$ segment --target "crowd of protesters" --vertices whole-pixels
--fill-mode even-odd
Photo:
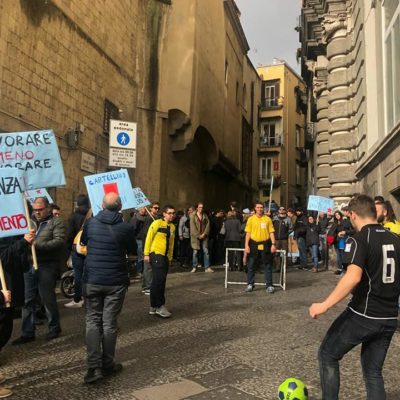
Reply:
[[[347,238],[355,234],[350,219],[350,211],[347,206],[332,213],[312,212],[259,202],[250,208],[239,208],[236,202],[231,202],[226,210],[208,211],[204,202],[189,206],[183,211],[177,211],[171,204],[161,208],[159,202],[154,202],[147,208],[140,208],[125,221],[121,212],[121,199],[114,192],[104,196],[103,209],[93,218],[88,197],[82,194],[77,197],[75,210],[64,224],[59,206],[49,204],[47,198],[39,197],[33,202],[32,219],[34,229],[22,238],[0,239],[1,260],[5,270],[9,290],[2,290],[0,297],[0,350],[12,336],[12,308],[22,306],[22,320],[21,335],[13,341],[13,345],[20,345],[36,340],[35,326],[40,323],[38,312],[44,309],[48,324],[47,340],[57,339],[62,332],[55,291],[60,269],[69,255],[74,270],[75,282],[75,294],[73,300],[63,305],[68,308],[86,308],[87,372],[84,379],[86,383],[92,383],[121,371],[123,365],[115,363],[114,358],[117,335],[117,318],[122,308],[129,281],[127,271],[127,254],[137,254],[136,271],[142,283],[141,290],[150,300],[149,314],[169,318],[172,314],[166,307],[165,287],[170,264],[174,261],[189,272],[196,273],[202,270],[213,274],[216,265],[223,265],[231,270],[244,271],[247,275],[246,293],[254,290],[254,276],[257,265],[265,271],[265,289],[268,294],[274,293],[273,272],[280,272],[283,257],[287,257],[287,262],[302,270],[310,270],[315,273],[327,266],[329,256],[335,254],[337,275],[344,275],[343,254]],[[389,202],[378,195],[375,199],[378,222],[393,233],[400,235],[400,225]],[[35,243],[38,268],[33,268],[34,264],[30,248]],[[8,389],[0,387],[0,397],[6,397],[13,393]]]

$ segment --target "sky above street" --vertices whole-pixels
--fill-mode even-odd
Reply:
[[[250,46],[249,56],[255,66],[272,64],[273,58],[283,59],[292,67],[299,72],[299,67],[296,60],[296,49],[300,47],[299,38],[299,34],[293,29],[297,26],[301,8],[301,0],[235,0],[241,12],[241,22]]]

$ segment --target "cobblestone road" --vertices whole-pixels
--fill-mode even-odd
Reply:
[[[167,288],[167,305],[173,313],[173,318],[166,320],[148,314],[148,297],[141,294],[137,283],[130,287],[121,317],[117,356],[125,368],[120,375],[94,386],[85,386],[82,381],[85,370],[84,311],[61,308],[63,333],[61,337],[49,343],[44,340],[45,328],[39,325],[37,341],[18,347],[8,345],[3,351],[0,371],[9,378],[6,385],[14,388],[14,399],[89,400],[119,399],[140,400],[237,400],[277,399],[277,387],[286,378],[292,376],[302,379],[309,387],[311,399],[319,399],[319,382],[316,355],[320,342],[330,323],[345,307],[339,306],[317,321],[311,320],[307,313],[309,303],[323,298],[332,288],[338,279],[330,271],[313,274],[303,271],[289,270],[287,278],[287,291],[269,295],[260,287],[250,295],[243,292],[244,287],[235,285],[224,290],[224,272],[220,270],[213,274],[181,272],[169,274]],[[344,357],[341,368],[342,376],[341,399],[365,399],[365,390],[360,372],[359,349]],[[395,334],[384,369],[384,374],[389,400],[400,400],[399,367],[400,337]],[[235,272],[231,278],[239,280],[244,278],[243,273]],[[20,334],[20,322],[16,321],[14,337]],[[60,305],[66,301],[60,299]]]

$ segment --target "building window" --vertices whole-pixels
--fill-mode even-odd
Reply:
[[[280,84],[279,80],[275,80],[273,81],[265,81],[263,85],[263,105],[266,107],[275,107],[279,105],[278,100],[279,98]]]
[[[261,131],[260,145],[263,146],[279,146],[281,143],[281,136],[278,132],[278,125],[279,121],[276,119],[270,119],[262,122]]]
[[[296,185],[300,185],[301,183],[301,169],[299,164],[297,162],[296,167]]]
[[[301,148],[301,129],[297,124],[296,126],[296,146],[297,148]]]
[[[114,119],[118,120],[120,115],[119,110],[117,106],[107,99],[105,99],[104,108],[103,130],[103,134],[109,137],[110,119]]]
[[[247,109],[247,88],[245,83],[244,82],[243,88],[242,101],[243,107],[246,111]]]
[[[243,117],[242,122],[242,155],[241,159],[242,163],[242,171],[243,177],[245,181],[251,184],[252,180],[252,157],[253,131],[251,127]]]
[[[272,158],[261,158],[260,161],[260,179],[263,180],[270,180],[272,177]]]
[[[399,94],[400,84],[400,0],[384,0],[384,42],[385,64],[386,107],[386,118],[388,132],[400,121],[400,98]]]

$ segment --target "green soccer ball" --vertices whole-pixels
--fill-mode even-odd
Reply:
[[[279,386],[278,391],[278,400],[308,400],[308,390],[304,383],[300,380],[295,378],[288,378]]]

